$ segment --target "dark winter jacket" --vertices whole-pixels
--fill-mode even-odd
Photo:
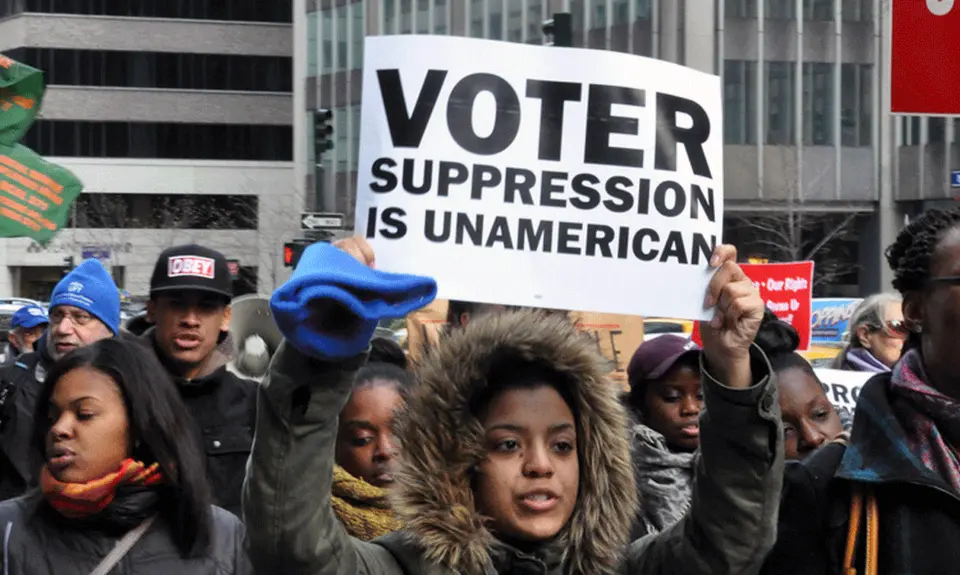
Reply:
[[[228,357],[216,349],[196,378],[190,380],[171,375],[180,392],[186,406],[196,422],[203,442],[202,451],[206,454],[207,472],[215,504],[241,517],[241,493],[247,460],[250,454],[256,415],[256,382],[238,377],[226,369]],[[155,345],[151,330],[143,337],[164,365],[169,364]]]
[[[251,559],[257,572],[303,575],[498,575],[512,574],[579,575],[681,573],[688,575],[730,575],[754,572],[773,543],[776,510],[782,482],[783,455],[778,400],[765,360],[757,361],[758,384],[746,390],[729,389],[708,378],[704,385],[708,410],[702,421],[703,444],[690,514],[674,527],[628,546],[629,530],[635,516],[637,499],[624,414],[605,362],[588,339],[579,335],[567,319],[518,312],[480,318],[449,336],[418,365],[418,379],[395,431],[403,447],[396,483],[391,489],[394,511],[406,528],[367,543],[348,537],[329,504],[338,413],[349,398],[355,373],[365,358],[330,363],[304,356],[286,342],[281,347],[260,390],[258,424],[244,491],[244,508]],[[579,417],[580,499],[568,524],[555,540],[532,553],[523,553],[496,540],[476,508],[469,471],[485,458],[482,426],[469,409],[472,396],[482,388],[488,364],[505,355],[547,363],[576,380],[572,392]]]
[[[36,404],[46,375],[53,363],[46,346],[46,334],[35,343],[34,351],[20,356],[13,364],[0,368],[0,395],[5,396],[0,412],[0,501],[22,495],[35,481],[43,459],[33,437]]]
[[[876,494],[879,510],[879,574],[884,575],[956,573],[960,559],[960,495],[923,464],[919,456],[909,449],[903,428],[891,409],[889,392],[890,374],[880,374],[871,379],[862,389],[855,413],[855,420],[849,446],[831,444],[817,451],[802,463],[790,464],[787,469],[780,513],[778,540],[762,571],[763,575],[835,575],[840,573],[847,536],[852,482],[868,484]],[[864,549],[862,533],[857,556],[861,574]]]
[[[134,505],[121,513],[117,512],[111,517],[92,520],[68,520],[52,511],[38,495],[34,494],[0,503],[0,528],[3,534],[0,561],[3,575],[89,575],[123,535],[150,514]],[[158,519],[112,571],[110,575],[251,575],[252,571],[243,550],[243,527],[234,515],[213,507],[213,523],[210,546],[203,556],[195,559],[182,559],[162,518]],[[119,497],[103,515],[127,503]]]

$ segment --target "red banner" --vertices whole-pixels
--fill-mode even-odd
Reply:
[[[960,0],[894,0],[892,11],[892,29],[891,107],[893,113],[914,114],[960,114],[960,100],[957,96],[960,91],[960,13]]]
[[[767,307],[782,320],[792,325],[797,331],[800,337],[800,345],[797,351],[809,351],[811,336],[812,293],[814,261],[803,262],[763,264],[741,264],[744,273],[754,281]],[[694,327],[692,338],[697,344],[701,344],[699,321]]]

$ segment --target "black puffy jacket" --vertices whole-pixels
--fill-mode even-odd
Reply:
[[[21,355],[14,363],[0,368],[0,386],[6,399],[0,409],[0,500],[20,496],[35,482],[37,473],[43,462],[43,457],[34,442],[33,431],[34,414],[36,403],[47,372],[54,362],[46,350],[46,334],[35,343],[35,351]]]
[[[134,514],[82,521],[65,519],[52,510],[35,493],[0,503],[0,529],[3,535],[0,541],[0,574],[5,575],[89,575],[123,535],[138,524],[144,517]],[[252,570],[243,548],[244,528],[236,516],[214,506],[211,542],[206,552],[199,558],[182,559],[163,520],[159,518],[112,571],[110,575],[252,575]]]
[[[206,454],[207,473],[215,504],[241,517],[241,494],[247,461],[251,451],[256,415],[256,402],[257,382],[240,378],[227,370],[228,357],[217,349],[208,359],[199,375],[191,380],[171,375],[188,410],[197,424],[198,437],[202,440],[201,451]],[[141,342],[150,347],[164,366],[170,365],[155,345],[154,334],[152,330],[141,338]]]

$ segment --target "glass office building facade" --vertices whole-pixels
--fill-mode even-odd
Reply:
[[[867,270],[867,278],[842,280],[866,292],[882,282],[875,271],[883,243],[892,240],[889,220],[924,208],[931,201],[951,199],[950,169],[960,166],[953,142],[957,127],[955,120],[906,118],[895,121],[882,112],[884,86],[889,86],[882,64],[886,34],[884,12],[890,3],[880,0],[301,0],[302,13],[294,13],[304,35],[302,73],[300,121],[309,122],[308,110],[319,107],[334,109],[336,146],[327,159],[327,208],[350,213],[354,202],[364,35],[388,34],[447,34],[538,44],[544,41],[540,25],[554,12],[572,12],[575,46],[628,52],[673,61],[720,75],[723,79],[725,162],[725,194],[730,218],[757,213],[860,214],[853,223],[857,242],[847,256]],[[301,128],[297,145],[305,162],[311,152],[309,134]],[[884,169],[890,163],[888,193],[882,193]],[[304,184],[312,187],[312,168],[306,167]],[[884,211],[887,228],[878,218]],[[891,140],[887,150],[882,144],[884,138]]]

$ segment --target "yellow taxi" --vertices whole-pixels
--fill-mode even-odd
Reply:
[[[809,350],[805,352],[799,352],[799,355],[803,356],[813,367],[824,368],[830,367],[836,357],[839,355],[843,348],[842,344],[811,344]]]

